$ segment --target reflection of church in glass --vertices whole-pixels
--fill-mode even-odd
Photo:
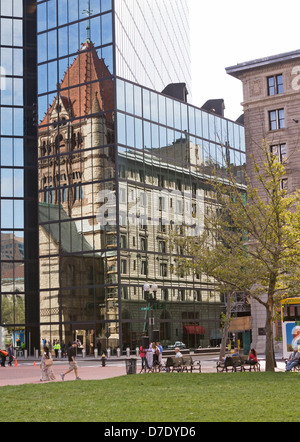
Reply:
[[[104,187],[113,189],[114,169],[115,160],[113,147],[102,147],[113,144],[114,138],[112,113],[103,112],[113,109],[113,82],[103,59],[99,58],[93,44],[87,41],[82,47],[59,86],[59,91],[39,127],[39,177],[40,201],[39,208],[40,230],[40,301],[41,323],[56,322],[62,324],[96,321],[104,318],[101,306],[105,305],[103,284],[105,284],[103,251],[105,244],[103,234],[95,218],[100,205],[97,201],[97,196]],[[59,339],[62,332],[63,340],[72,341],[75,337],[71,327],[64,326],[64,330],[51,326],[41,325],[41,335],[47,339]],[[92,348],[93,333],[83,333],[83,341],[90,340]],[[82,329],[89,328],[82,323]]]

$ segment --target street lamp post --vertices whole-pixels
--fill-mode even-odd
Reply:
[[[149,317],[148,315],[148,311],[151,311],[150,320],[151,318],[151,331],[153,331],[154,327],[153,303],[154,302],[156,301],[157,291],[158,291],[158,287],[156,283],[153,283],[151,287],[150,286],[148,282],[146,282],[143,287],[145,295],[145,299],[147,303],[145,319],[144,332],[148,330],[148,321]],[[150,289],[152,290],[153,294],[153,299],[152,296],[150,298]]]
[[[153,303],[156,302],[156,299],[158,287],[156,283],[153,283],[151,289],[152,287],[153,297],[150,302],[151,302],[151,332],[152,342],[153,340],[154,322],[154,318]]]
[[[150,286],[148,282],[147,281],[144,285],[143,289],[144,291],[144,298],[146,301],[145,321],[144,324],[144,333],[148,331],[148,314],[149,302],[149,298]]]
[[[158,289],[158,287],[156,283],[153,283],[151,289],[152,287],[152,291],[154,295],[154,301],[156,301],[156,297]]]

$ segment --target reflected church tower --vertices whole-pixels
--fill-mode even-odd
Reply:
[[[64,78],[58,86],[58,93],[39,126],[39,155],[40,161],[39,176],[40,202],[62,205],[70,217],[78,216],[82,202],[87,206],[91,203],[90,191],[85,188],[85,184],[94,181],[113,177],[112,169],[114,165],[112,153],[108,147],[104,152],[95,154],[92,149],[99,148],[113,142],[113,119],[112,114],[105,114],[105,108],[113,109],[113,83],[112,79],[101,81],[103,77],[110,78],[110,73],[103,60],[99,58],[93,44],[86,41],[73,63],[65,74]],[[94,213],[90,209],[90,213],[85,211],[85,215]],[[93,192],[100,191],[99,185]]]
[[[102,285],[106,283],[107,266],[111,266],[99,251],[106,248],[105,232],[96,219],[97,213],[101,206],[99,195],[103,188],[113,190],[115,177],[114,132],[113,114],[105,111],[114,109],[113,94],[113,80],[104,60],[99,57],[94,45],[88,38],[64,76],[58,87],[58,92],[40,124],[38,141],[39,157],[39,192],[40,244],[40,299],[41,323],[54,322],[63,324],[58,328],[42,325],[41,336],[51,339],[59,339],[61,335],[66,342],[76,339],[79,325],[75,326],[76,322],[89,322],[107,318],[105,306],[105,292]],[[95,342],[95,330],[89,330],[82,324],[81,340],[90,342],[91,353]],[[97,332],[98,337],[104,335],[105,327]],[[49,255],[49,251],[52,256],[48,260],[42,255]],[[57,290],[49,289],[57,286]],[[65,327],[65,323],[72,324]]]

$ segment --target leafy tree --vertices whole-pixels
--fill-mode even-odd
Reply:
[[[272,154],[268,142],[263,142],[260,163],[253,158],[254,172],[251,181],[247,178],[247,190],[237,182],[229,167],[227,179],[220,179],[215,175],[210,183],[214,193],[215,204],[209,214],[205,214],[203,233],[198,237],[184,237],[176,234],[171,240],[185,249],[185,255],[190,257],[178,259],[178,272],[183,270],[206,274],[214,281],[218,290],[224,294],[243,292],[266,308],[266,371],[274,371],[275,366],[273,342],[273,321],[277,303],[282,298],[293,295],[299,290],[300,270],[300,211],[299,206],[300,194],[299,190],[290,195],[282,184],[286,173],[284,164],[280,163],[277,156]],[[253,182],[259,183],[255,189]]]

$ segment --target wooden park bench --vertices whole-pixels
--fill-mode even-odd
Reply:
[[[256,365],[252,365],[248,363],[248,356],[241,355],[239,356],[226,356],[225,360],[223,361],[219,361],[217,364],[217,372],[222,372],[226,371],[226,372],[230,371],[233,372],[242,371],[260,371],[260,365],[258,362]]]
[[[300,359],[297,366],[296,364],[295,368],[294,366],[291,371],[295,372],[299,372],[300,370]],[[285,363],[287,367],[287,365],[288,359],[285,359]]]
[[[221,372],[235,371],[234,368],[233,357],[231,356],[226,356],[224,360],[222,361],[218,361],[216,367],[218,373]]]
[[[201,373],[201,362],[199,361],[195,362],[190,355],[185,355],[183,356],[178,358],[174,357],[168,357],[164,367],[165,371],[169,372],[173,372],[175,371],[180,372],[184,372],[184,371],[193,373],[192,372],[195,370],[199,370],[199,373]]]
[[[243,365],[243,370],[246,371],[250,371],[248,372],[255,371],[260,371],[260,363],[258,362],[254,365],[249,363],[249,359],[248,356],[244,355],[241,355],[240,357],[242,361]]]
[[[182,359],[181,365],[182,371],[193,372],[193,370],[198,370],[200,374],[201,372],[201,362],[199,361],[194,361],[190,355],[183,355]]]

